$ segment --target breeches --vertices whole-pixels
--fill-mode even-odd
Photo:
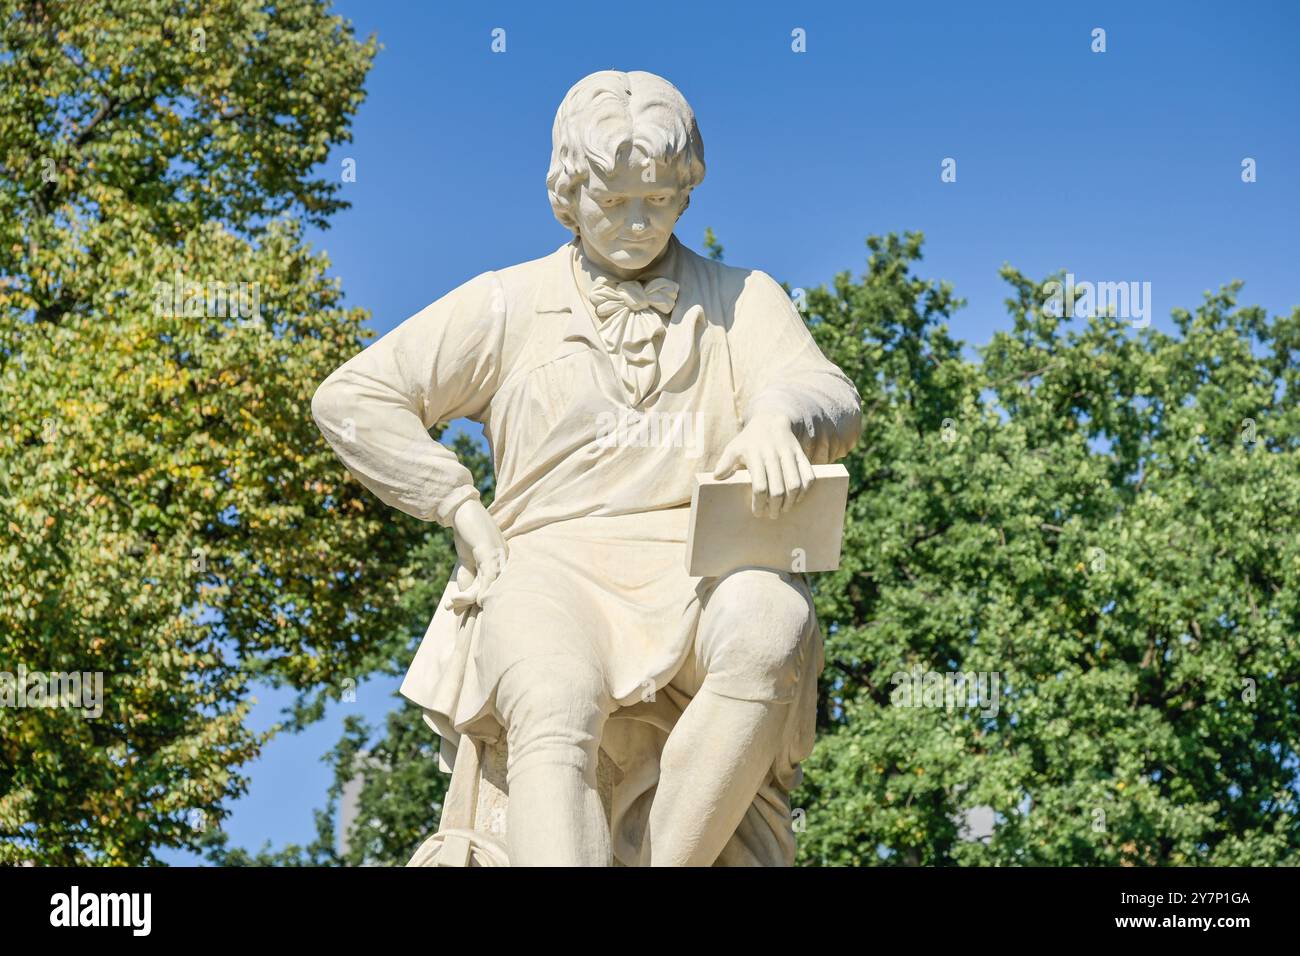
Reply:
[[[594,787],[598,751],[606,718],[620,705],[610,695],[604,664],[594,646],[573,631],[591,619],[569,614],[563,601],[538,601],[529,591],[505,592],[490,600],[484,616],[489,640],[494,629],[522,629],[524,639],[537,638],[503,670],[496,687],[496,712],[507,734],[509,780],[536,764],[574,766]],[[667,683],[691,698],[702,690],[742,700],[784,702],[792,700],[809,656],[816,625],[810,595],[803,578],[774,570],[740,569],[701,589],[698,625],[685,660]],[[645,693],[655,690],[657,681],[646,677]]]

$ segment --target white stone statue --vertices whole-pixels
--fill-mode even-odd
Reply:
[[[812,466],[844,457],[859,436],[861,403],[852,382],[822,355],[789,297],[769,275],[712,262],[679,243],[672,230],[704,174],[703,143],[692,111],[676,87],[652,73],[603,71],[584,78],[567,93],[556,115],[547,185],[555,216],[575,237],[542,258],[479,275],[434,302],[344,364],[321,385],[312,402],[313,417],[348,469],[389,506],[453,528],[460,562],[401,688],[443,739],[442,760],[455,769],[440,829],[412,863],[534,865],[791,865],[796,848],[789,795],[813,741],[822,646],[807,584],[801,573],[748,566],[714,579],[689,577],[683,555],[695,474],[711,470],[720,478],[748,469],[755,513],[776,516],[795,505],[813,480]],[[467,470],[427,433],[436,423],[462,417],[482,423],[495,469],[495,499],[485,509]]]

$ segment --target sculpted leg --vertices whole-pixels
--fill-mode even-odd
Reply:
[[[787,718],[811,631],[812,609],[806,596],[785,576],[772,571],[748,569],[733,573],[718,584],[705,605],[697,638],[707,676],[671,733],[661,756],[659,785],[653,800],[647,836],[650,865],[707,866],[715,861],[741,821],[783,746]]]
[[[586,663],[555,655],[521,660],[506,671],[498,684],[497,705],[507,728],[507,777],[509,796],[506,826],[510,861],[512,866],[608,866],[612,862],[608,826],[595,782],[599,743],[605,720],[611,709],[599,674]]]

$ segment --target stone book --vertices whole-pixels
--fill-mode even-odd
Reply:
[[[752,488],[748,470],[739,470],[727,479],[714,479],[710,473],[698,473],[693,493],[685,562],[689,575],[705,577],[720,576],[742,567],[758,567],[786,571],[809,572],[835,570],[839,565],[849,476],[844,466],[833,464],[812,466],[816,479],[802,500],[778,517],[754,516],[751,504]]]

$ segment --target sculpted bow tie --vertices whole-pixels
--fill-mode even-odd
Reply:
[[[639,404],[654,385],[658,376],[658,351],[665,334],[667,318],[671,315],[679,289],[678,283],[666,278],[655,278],[644,284],[638,281],[613,282],[601,275],[588,293],[598,320],[598,330],[608,352],[615,358],[623,383],[631,395],[634,404]]]

